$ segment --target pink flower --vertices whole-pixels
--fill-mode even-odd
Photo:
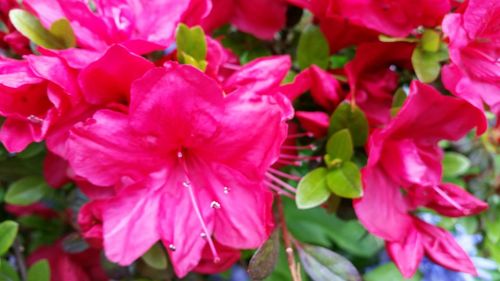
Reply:
[[[337,0],[287,0],[292,4],[310,10],[313,14],[321,29],[329,43],[331,53],[335,53],[344,48],[364,42],[378,41],[378,35],[376,32],[356,23],[340,14],[340,10],[338,6]]]
[[[414,45],[405,43],[385,43],[378,42],[374,43],[365,43],[358,46],[355,58],[344,67],[349,81],[350,89],[350,98],[354,97],[356,103],[365,113],[371,125],[376,126],[386,124],[390,118],[390,111],[392,104],[393,96],[397,89],[399,77],[395,70],[390,68],[398,66],[404,68],[411,68],[411,64],[410,60]]]
[[[472,0],[464,4],[465,9],[464,13],[455,13],[447,15],[443,22],[443,30],[449,41],[449,45],[451,64],[443,68],[443,83],[453,94],[467,100],[478,107],[483,109],[483,102],[489,105],[492,111],[498,115],[500,111],[500,79],[500,66],[498,62],[500,54],[500,42],[498,31],[500,8],[498,1],[482,1]]]
[[[240,30],[251,34],[259,38],[267,40],[273,39],[274,35],[285,26],[287,5],[286,0],[257,0],[253,1],[237,0],[212,0],[213,6],[212,10],[207,18],[203,21],[202,25],[206,30],[211,31],[227,23],[233,24]]]
[[[202,18],[206,16],[210,10],[211,6],[209,0],[156,0],[152,1],[138,0],[95,1],[95,10],[94,12],[85,0],[27,0],[23,3],[38,15],[44,25],[48,27],[55,21],[64,17],[69,20],[75,32],[79,46],[85,49],[97,51],[105,50],[111,44],[120,43],[137,53],[145,53],[167,47],[173,42],[177,25],[181,22],[187,22],[193,24],[200,22]]]
[[[242,88],[225,96],[217,82],[190,66],[167,63],[164,67],[152,69],[132,84],[130,108],[128,114],[109,110],[98,111],[92,118],[74,128],[68,144],[69,150],[69,161],[76,174],[99,186],[115,186],[116,195],[106,200],[102,212],[104,249],[109,259],[123,265],[129,264],[146,252],[156,241],[161,240],[166,247],[178,276],[184,276],[201,262],[203,249],[208,245],[215,263],[222,262],[215,243],[237,249],[258,247],[266,240],[272,228],[271,204],[272,195],[263,184],[265,172],[278,158],[280,146],[286,137],[287,127],[284,112],[291,111],[273,95],[257,95]]]
[[[10,10],[14,9],[19,7],[19,3],[15,0],[4,0],[0,2],[0,20],[4,25],[4,30],[0,30],[0,48],[11,48],[14,53],[21,55],[30,54],[31,50],[29,44],[29,40],[16,31],[9,18],[9,14]]]
[[[297,75],[292,83],[281,86],[281,90],[290,100],[294,101],[309,90],[315,103],[324,109],[324,111],[304,112],[306,111],[297,111],[296,116],[302,126],[305,130],[314,134],[317,138],[325,136],[327,133],[329,122],[329,116],[344,98],[345,94],[340,84],[332,74],[314,65],[313,65]]]
[[[75,74],[59,59],[55,57],[33,56],[27,56],[23,62],[0,57],[0,115],[7,118],[0,130],[0,140],[10,152],[20,152],[32,142],[38,142],[44,139],[52,125],[62,112],[68,110],[73,100],[78,99],[79,91],[76,82]]]
[[[362,171],[364,190],[364,197],[355,201],[354,206],[359,219],[370,232],[384,239],[389,253],[405,277],[410,277],[415,273],[424,253],[436,262],[452,270],[475,273],[475,268],[466,254],[446,231],[423,222],[409,213],[423,206],[433,209],[442,215],[456,217],[476,214],[487,208],[486,204],[454,185],[441,182],[442,174],[442,153],[437,143],[441,140],[457,140],[475,127],[479,135],[486,130],[486,120],[481,111],[462,100],[441,95],[430,86],[415,81],[411,84],[410,95],[398,114],[385,128],[374,131],[369,139],[369,154],[368,165]],[[405,193],[400,192],[400,188],[404,189]]]
[[[337,4],[336,8],[339,9],[338,13],[356,23],[384,34],[396,37],[405,37],[411,33],[414,29],[421,25],[428,27],[434,27],[439,25],[444,15],[450,11],[451,7],[449,0],[426,0],[418,2],[418,4],[411,0],[329,0]]]
[[[93,249],[88,249],[80,253],[72,254],[64,252],[62,248],[62,242],[60,241],[54,245],[48,246],[43,246],[34,251],[27,259],[28,264],[31,265],[40,260],[47,259],[49,263],[50,269],[51,281],[105,281],[109,279],[103,270],[100,263],[100,251]]]

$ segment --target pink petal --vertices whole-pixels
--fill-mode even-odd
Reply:
[[[79,78],[83,93],[87,101],[92,104],[105,104],[111,102],[123,102],[128,103],[130,94],[130,88],[133,81],[140,77],[148,70],[154,67],[153,63],[137,55],[131,53],[126,49],[119,45],[114,45],[106,51],[103,56],[82,70]]]
[[[402,274],[405,278],[410,278],[416,273],[421,262],[424,256],[424,247],[423,247],[421,234],[416,230],[412,229],[408,234],[402,241],[386,242],[386,248],[389,255],[399,269]]]
[[[202,253],[202,258],[196,268],[193,269],[194,272],[205,274],[213,274],[226,271],[239,260],[241,256],[240,251],[227,247],[221,244],[216,241],[214,241],[221,260],[220,262],[216,263],[213,262],[213,256],[207,244]]]
[[[287,5],[285,0],[257,0],[251,1],[237,0],[235,12],[231,22],[240,30],[252,34],[260,39],[271,40],[277,32],[285,26],[286,18],[286,13]]]
[[[41,137],[32,134],[31,125],[26,121],[22,121],[16,120],[12,118],[9,118],[4,121],[0,130],[0,140],[9,152],[20,152],[24,150],[27,146],[33,142],[37,142],[41,140]]]
[[[409,189],[409,192],[408,196],[415,206],[425,206],[434,210],[443,215],[450,217],[459,217],[477,214],[487,209],[488,205],[484,202],[474,197],[461,187],[448,183],[443,183],[436,187],[417,187]]]
[[[318,111],[316,112],[311,112],[299,111],[295,114],[301,125],[305,130],[314,134],[315,138],[320,138],[326,136],[329,127],[330,117],[326,113]]]
[[[412,227],[412,222],[411,217],[407,214],[408,208],[402,195],[399,189],[399,185],[390,180],[383,170],[378,167],[367,167],[362,170],[362,177],[364,189],[364,194],[362,198],[354,200],[354,209],[360,221],[371,233],[389,241],[402,241],[408,234]]]
[[[161,168],[161,163],[166,163],[154,152],[157,148],[155,137],[139,136],[129,129],[129,122],[127,116],[121,113],[105,110],[96,113],[93,118],[77,125],[73,129],[67,144],[68,150],[67,159],[77,175],[84,177],[94,184],[102,186],[109,186],[119,182],[124,175],[137,180],[142,178],[150,172]],[[138,167],[137,163],[142,163]]]
[[[249,91],[253,91],[258,94],[269,92],[279,86],[287,74],[291,66],[291,60],[289,56],[275,56],[271,57],[266,57],[257,59],[245,65],[224,81],[224,90],[229,93],[239,88],[244,88]]]
[[[424,244],[426,254],[436,263],[448,269],[477,275],[475,267],[467,254],[456,242],[451,234],[442,228],[436,227],[419,220],[416,220],[418,229],[423,237],[423,246]]]
[[[43,164],[43,174],[45,179],[50,186],[54,188],[59,188],[70,182],[68,175],[68,168],[69,170],[68,164],[66,160],[54,154],[49,151],[45,157]]]

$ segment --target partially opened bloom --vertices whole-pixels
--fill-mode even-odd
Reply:
[[[492,0],[487,1],[475,0],[464,2],[465,11],[461,13],[453,13],[446,16],[443,22],[443,30],[449,41],[449,46],[451,63],[443,68],[443,81],[447,89],[456,95],[465,99],[482,109],[484,103],[488,104],[494,113],[500,114],[500,41],[498,29],[500,14],[500,2]]]
[[[271,213],[272,195],[266,188],[263,182],[266,171],[279,156],[279,149],[286,136],[289,105],[279,100],[277,95],[256,94],[248,89],[242,88],[225,95],[216,81],[190,66],[167,63],[164,67],[154,68],[132,84],[129,114],[110,110],[99,110],[92,118],[74,128],[68,144],[69,152],[69,161],[76,175],[85,178],[91,183],[98,186],[114,186],[117,193],[102,204],[102,229],[105,252],[109,259],[123,265],[129,264],[146,252],[154,243],[161,240],[166,247],[178,276],[184,276],[201,262],[203,249],[208,246],[212,254],[213,263],[219,263],[223,257],[217,249],[217,244],[236,249],[259,247],[267,238],[273,226]]]
[[[151,1],[141,0],[137,1],[131,0],[93,1],[96,7],[91,7],[87,1],[81,0],[25,0],[24,4],[38,15],[43,24],[48,28],[54,21],[64,18],[69,20],[77,38],[78,47],[93,51],[103,51],[110,45],[117,43],[122,43],[128,48],[138,53],[144,53],[168,47],[174,41],[175,31],[179,23],[197,24],[207,15],[211,7],[211,3],[207,0],[159,0]]]
[[[238,0],[212,0],[213,7],[206,19],[204,19],[202,25],[206,30],[211,31],[227,23],[233,24],[240,30],[251,34],[259,38],[267,40],[273,39],[275,33],[284,28],[286,20],[287,0],[258,0],[254,1]]]
[[[486,121],[482,112],[465,101],[452,97],[443,96],[431,87],[415,81],[411,84],[410,95],[398,114],[384,129],[377,130],[370,136],[368,165],[363,169],[364,197],[355,201],[354,206],[359,219],[370,232],[384,239],[389,253],[405,277],[413,275],[425,253],[431,259],[449,269],[471,273],[475,273],[474,267],[467,255],[456,243],[451,235],[444,230],[423,222],[409,212],[421,207],[430,208],[443,215],[457,217],[475,214],[487,208],[486,204],[455,185],[441,182],[442,174],[442,153],[438,145],[439,140],[457,140],[476,127],[479,134],[485,131]]]

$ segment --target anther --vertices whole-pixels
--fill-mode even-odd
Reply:
[[[211,208],[216,209],[220,209],[221,207],[220,203],[216,201],[212,201],[210,205]]]
[[[172,244],[171,245],[170,243],[169,248],[171,251],[176,251],[176,247]]]

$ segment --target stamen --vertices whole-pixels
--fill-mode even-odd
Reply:
[[[227,195],[228,193],[229,195],[230,189],[230,188],[226,186],[224,186],[223,191],[223,193]]]
[[[279,187],[274,185],[272,182],[265,180],[264,182],[268,187],[279,195],[283,195],[292,199],[295,199],[295,197],[289,193],[287,192],[286,192]]]
[[[313,144],[309,144],[311,145],[298,146],[288,145],[282,145],[281,148],[285,150],[313,150],[317,149],[317,146]]]
[[[307,137],[311,138],[314,137],[314,134],[309,132],[305,132],[307,133],[303,133],[289,134],[287,137],[287,139],[295,139],[303,137]]]
[[[286,189],[290,191],[291,192],[296,193],[297,189],[292,186],[278,178],[274,176],[270,173],[266,172],[266,176],[272,180],[273,182]]]
[[[277,163],[287,165],[299,167],[302,166],[302,162],[300,161],[289,161],[281,159],[279,159],[275,162]]]
[[[209,245],[211,251],[214,257],[214,263],[218,263],[220,260],[219,256],[216,249],[213,241],[210,235],[208,235],[209,233],[208,229],[205,223],[201,212],[196,198],[193,189],[192,185],[189,179],[189,175],[186,163],[182,159],[182,154],[180,158],[180,162],[184,170],[185,175],[187,179],[183,184],[186,188],[188,191],[189,196],[195,212],[203,231],[207,236],[207,241]],[[185,186],[184,183],[188,183]]]
[[[322,160],[322,157],[320,156],[316,156],[298,155],[280,154],[280,158],[284,159],[293,160],[314,160],[312,161]]]
[[[456,208],[464,213],[465,213],[464,209],[459,203],[454,200],[440,188],[436,185],[433,185],[432,188],[447,201]]]
[[[278,176],[280,176],[284,178],[296,181],[298,181],[302,178],[299,176],[293,175],[285,173],[279,170],[273,168],[269,168],[268,170],[269,172],[274,174]]]
[[[216,209],[220,209],[221,207],[220,203],[216,201],[212,201],[210,205],[211,208]]]

